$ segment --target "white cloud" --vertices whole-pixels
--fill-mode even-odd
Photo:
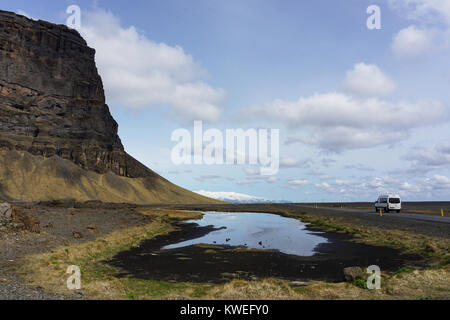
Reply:
[[[226,178],[218,175],[203,175],[196,178],[195,178],[196,180],[201,182],[215,180],[224,179]]]
[[[420,29],[415,26],[410,26],[410,27],[400,30],[394,37],[392,44],[392,49],[394,53],[397,57],[404,58],[415,58],[424,54],[431,51],[434,46],[434,40],[435,34],[432,30],[426,29]]]
[[[389,4],[391,7],[400,11],[404,14],[410,19],[430,24],[436,24],[443,23],[450,24],[450,1],[446,0],[389,0]]]
[[[407,183],[409,182],[404,182],[400,185],[399,189],[400,187],[401,192],[418,193],[422,192],[421,191],[421,189],[418,185]]]
[[[328,192],[334,192],[335,190],[335,188],[330,185],[330,184],[326,182],[323,182],[319,184],[315,184],[315,187],[321,189],[323,189]]]
[[[105,86],[108,102],[113,104],[137,109],[158,106],[170,106],[175,115],[184,120],[208,120],[213,121],[218,120],[221,114],[220,105],[224,97],[224,90],[213,88],[202,80],[206,76],[206,72],[194,61],[193,57],[185,53],[181,47],[168,45],[163,43],[156,43],[137,31],[134,26],[122,27],[118,18],[111,13],[101,10],[87,12],[83,15],[82,34],[90,46],[96,49],[96,61]]]
[[[265,202],[269,201],[268,199],[261,197],[254,196],[240,193],[232,192],[214,192],[201,190],[199,191],[194,191],[197,193],[204,196],[215,199],[223,201],[244,202]]]
[[[260,169],[246,168],[244,168],[244,171],[247,175],[247,179],[243,180],[237,182],[238,185],[247,185],[259,183],[261,181],[263,181],[272,184],[277,182],[280,180],[275,176],[262,176],[260,173]]]
[[[290,179],[289,181],[288,179],[288,184],[292,186],[305,186],[309,184],[309,181],[305,179]]]
[[[244,168],[245,173],[250,176],[259,176],[260,174],[260,169],[250,168]]]
[[[416,22],[419,26],[414,25],[399,31],[394,37],[392,47],[394,54],[400,58],[415,58],[430,52],[436,52],[445,49],[449,47],[450,23],[450,1],[446,0],[389,0],[389,5],[400,12],[403,17]]]
[[[389,176],[385,177],[378,177],[374,178],[365,185],[369,191],[374,195],[387,194],[399,194],[402,196],[409,196],[414,193],[421,193],[420,183],[417,182],[413,184],[409,182],[400,180],[400,179]]]
[[[367,183],[368,187],[374,190],[378,191],[378,193],[385,193],[390,194],[397,193],[398,186],[400,186],[402,182],[395,178],[391,177],[376,177]]]
[[[400,194],[402,197],[419,200],[430,199],[438,199],[446,196],[450,190],[450,180],[447,176],[435,175],[430,178],[422,178],[414,179],[414,181],[405,181],[401,179],[390,176],[373,178],[369,183],[364,183],[358,187],[356,184],[356,190],[365,190],[374,195],[379,194]]]
[[[350,185],[351,183],[350,181],[344,180],[335,180],[335,184],[339,186],[343,186]]]
[[[380,194],[399,194],[403,199],[407,201],[412,199],[417,200],[438,199],[447,200],[450,192],[450,178],[443,175],[434,175],[430,177],[412,177],[410,181],[405,181],[404,179],[392,176],[370,177],[363,178],[359,181],[337,180],[313,184],[319,191],[328,195],[337,195],[341,198],[343,197],[353,201],[359,201],[372,199],[375,200]]]
[[[440,175],[434,175],[430,178],[426,178],[423,184],[423,191],[427,194],[429,198],[438,199],[440,198],[446,201],[448,200],[448,196],[450,193],[450,178],[446,176]]]
[[[281,158],[280,163],[280,168],[284,169],[289,168],[308,168],[310,167],[310,163],[311,161],[307,159],[305,160],[301,160],[293,158],[288,157],[286,158]]]
[[[254,118],[259,118],[273,122],[278,121],[293,129],[301,129],[305,133],[300,137],[296,138],[295,142],[301,142],[319,147],[326,151],[339,152],[349,149],[367,148],[387,144],[392,144],[408,138],[411,129],[447,121],[446,109],[442,103],[432,100],[425,100],[413,103],[407,102],[393,102],[376,98],[359,98],[336,92],[319,94],[293,101],[276,100],[261,106],[255,106],[244,110],[245,115]],[[290,143],[295,141],[291,138]]]
[[[271,177],[268,177],[264,180],[268,183],[275,183],[279,181],[279,179],[278,178],[274,176],[269,176]]]
[[[436,183],[441,187],[445,186],[446,187],[450,187],[450,178],[447,177],[442,175],[434,175],[433,178],[428,178],[427,181],[437,182]]]
[[[256,180],[250,179],[245,179],[243,180],[242,180],[235,182],[239,185],[249,185],[256,184],[257,182]]]
[[[450,168],[450,145],[437,145],[430,148],[419,148],[415,149],[402,158],[411,162],[411,167],[407,170],[414,173],[419,172],[425,172],[439,169]]]
[[[345,164],[344,169],[352,170],[367,171],[375,171],[375,169],[367,165],[360,163],[356,164],[352,164],[346,165]]]
[[[355,65],[353,69],[348,71],[344,83],[344,87],[347,92],[364,97],[385,97],[390,95],[396,90],[396,83],[383,73],[377,66],[372,64],[359,63]]]

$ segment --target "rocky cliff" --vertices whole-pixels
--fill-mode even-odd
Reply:
[[[50,157],[54,155],[72,161],[84,169],[104,173],[111,171],[119,175],[129,177],[145,177],[154,173],[125,153],[120,139],[117,133],[118,125],[112,117],[106,104],[102,82],[95,64],[95,50],[88,47],[85,41],[77,32],[62,25],[56,25],[41,21],[34,21],[12,13],[0,11],[0,148],[10,150],[23,150],[35,155]]]
[[[0,150],[4,166],[0,170],[0,196],[21,200],[34,200],[54,198],[59,196],[51,193],[63,191],[58,185],[65,185],[65,191],[58,198],[73,196],[81,200],[98,199],[106,201],[117,199],[134,202],[184,202],[188,196],[188,202],[203,202],[207,200],[169,183],[126,153],[118,135],[118,125],[111,115],[105,99],[102,81],[95,64],[95,50],[89,47],[79,33],[64,26],[29,19],[10,12],[0,11]],[[161,185],[167,194],[163,195],[156,188]],[[71,166],[57,159],[69,161],[79,168]],[[129,197],[120,192],[125,189],[129,190]],[[91,188],[96,185],[102,188],[101,192]],[[29,184],[32,180],[35,185],[31,192]],[[49,175],[41,180],[38,175]],[[137,178],[140,182],[126,179]],[[56,183],[56,188],[48,187]],[[56,165],[56,169],[47,165]]]

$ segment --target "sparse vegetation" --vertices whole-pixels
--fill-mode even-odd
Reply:
[[[381,231],[350,224],[334,219],[312,217],[304,213],[296,215],[287,212],[283,214],[299,217],[321,229],[350,233],[356,236],[355,241],[378,245],[388,245],[415,252],[431,251],[428,256],[442,263],[434,268],[423,270],[415,270],[411,268],[403,268],[390,275],[382,274],[382,290],[368,290],[364,278],[351,283],[337,283],[311,282],[304,286],[297,286],[285,281],[274,279],[266,279],[253,281],[235,280],[221,285],[205,283],[177,283],[129,278],[115,278],[117,270],[103,262],[118,253],[137,245],[143,240],[167,233],[174,229],[171,222],[202,217],[201,213],[162,209],[138,209],[142,213],[154,217],[153,221],[147,225],[119,230],[88,243],[68,245],[54,250],[50,253],[28,256],[20,272],[32,284],[41,286],[51,291],[67,292],[65,281],[67,277],[65,271],[69,265],[79,265],[82,271],[83,290],[90,298],[113,299],[282,299],[412,299],[447,297],[450,286],[450,267],[444,263],[448,257],[448,248],[443,240],[438,244],[431,238],[421,235],[413,235],[406,232],[387,230]],[[197,246],[212,254],[217,249],[225,249],[219,246],[199,244]],[[244,248],[232,250],[248,250]]]
[[[357,279],[357,280],[353,282],[353,285],[359,288],[363,289],[367,289],[367,284],[366,280],[362,279]]]
[[[0,194],[3,198],[26,202],[41,201],[52,201],[55,194],[61,199],[75,199],[81,202],[92,200],[100,200],[104,202],[145,204],[154,203],[170,203],[175,201],[186,203],[220,203],[220,201],[212,200],[174,185],[166,180],[159,177],[153,178],[151,190],[148,186],[148,181],[145,177],[135,178],[129,178],[111,173],[101,173],[85,170],[71,161],[60,158],[56,156],[47,158],[36,156],[26,152],[2,150],[0,154],[0,175],[2,182]],[[5,178],[10,176],[14,171],[14,179]]]
[[[400,269],[392,275],[393,277],[397,276],[400,277],[405,274],[408,274],[414,272],[414,269],[408,267],[404,267]]]
[[[284,215],[296,218],[300,218],[303,222],[307,222],[316,227],[326,231],[335,231],[350,234],[354,236],[353,241],[372,245],[392,247],[406,252],[418,254],[431,260],[430,265],[444,265],[449,263],[450,243],[449,239],[428,236],[423,234],[397,230],[389,230],[372,227],[362,227],[358,225],[342,221],[342,219],[337,218],[319,217],[314,217],[305,213],[299,214],[285,211]]]

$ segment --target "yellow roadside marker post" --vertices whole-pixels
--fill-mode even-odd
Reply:
[[[444,211],[445,210],[441,209],[441,214],[443,218],[444,216]]]
[[[380,215],[382,218],[382,209],[380,209]]]

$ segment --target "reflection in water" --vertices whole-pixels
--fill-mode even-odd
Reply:
[[[205,212],[203,219],[199,220],[191,220],[190,223],[195,223],[201,226],[212,226],[223,229],[215,231],[196,239],[181,242],[164,247],[163,249],[170,249],[179,248],[202,243],[203,244],[238,246],[256,249],[277,250],[283,253],[304,256],[311,256],[315,254],[314,250],[317,245],[328,242],[326,238],[319,236],[324,233],[308,231],[305,224],[296,219],[282,217],[274,214],[256,213],[237,213],[215,212]]]

